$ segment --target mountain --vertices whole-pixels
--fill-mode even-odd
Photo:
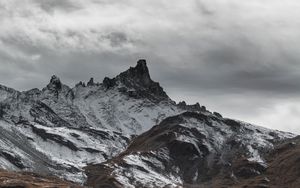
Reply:
[[[88,179],[87,184],[94,187],[105,187],[105,185],[111,185],[110,187],[173,187],[181,186],[186,187],[216,187],[227,186],[233,185],[241,180],[257,176],[265,172],[269,165],[265,156],[270,152],[274,150],[275,146],[288,138],[292,138],[294,134],[271,130],[230,119],[220,117],[212,114],[200,112],[184,112],[182,114],[167,118],[150,130],[134,138],[126,150],[112,159],[99,165],[92,165],[86,168]],[[218,179],[222,179],[222,183],[218,186],[214,184]]]
[[[265,172],[253,178],[245,179],[239,183],[237,187],[244,187],[248,185],[252,185],[252,187],[265,187],[280,188],[285,187],[289,188],[300,187],[300,180],[299,176],[300,172],[300,162],[299,158],[300,154],[300,137],[299,136],[288,140],[280,144],[272,151],[266,156],[268,165],[268,167]]]
[[[73,89],[62,83],[57,76],[52,76],[49,83],[41,90],[37,89],[21,92],[4,86],[0,86],[0,168],[12,170],[27,170],[45,174],[54,174],[75,182],[84,182],[86,177],[82,168],[90,163],[100,163],[118,154],[125,149],[133,136],[148,130],[155,124],[167,117],[183,112],[188,108],[199,111],[206,110],[198,104],[194,106],[184,105],[178,105],[170,99],[157,82],[152,81],[145,60],[139,60],[137,65],[111,79],[106,77],[102,83],[94,83],[93,78],[86,84],[80,81]]]
[[[48,84],[42,89],[33,89],[22,92],[0,85],[0,168],[8,170],[34,172],[48,177],[53,175],[64,179],[93,187],[174,187],[178,186],[191,187],[222,187],[215,184],[230,186],[249,181],[268,172],[269,166],[273,164],[268,156],[283,144],[296,136],[290,133],[272,130],[227,118],[216,112],[212,113],[198,103],[190,106],[183,101],[177,104],[168,96],[159,83],[152,80],[145,60],[141,59],[132,67],[113,78],[105,77],[101,83],[96,83],[92,77],[86,84],[81,81],[72,88],[66,85],[56,76],[52,76]],[[34,175],[26,175],[34,179]]]

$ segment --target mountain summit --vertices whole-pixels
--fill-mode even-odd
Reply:
[[[170,99],[158,82],[154,82],[151,78],[147,64],[145,59],[140,59],[135,67],[131,67],[126,71],[121,73],[116,77],[112,79],[106,77],[103,82],[103,84],[106,88],[110,88],[116,86],[118,86],[122,92],[126,93],[132,97],[137,98],[146,98],[154,102],[159,102],[165,100],[170,100]]]
[[[136,67],[132,67],[128,70],[120,74],[119,76],[122,82],[126,85],[131,85],[136,84],[141,87],[149,87],[153,82],[151,79],[147,65],[146,60],[142,59],[138,61]]]
[[[50,89],[54,88],[52,89],[56,90],[60,90],[62,88],[62,84],[59,78],[55,75],[54,74],[51,78],[50,83],[46,86]]]

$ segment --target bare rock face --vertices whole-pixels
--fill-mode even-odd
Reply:
[[[274,149],[265,155],[266,162],[268,166],[263,172],[254,174],[252,173],[250,174],[246,173],[247,176],[241,179],[230,187],[236,188],[243,187],[255,188],[259,187],[270,188],[280,188],[284,187],[289,188],[300,187],[300,180],[299,176],[300,172],[300,162],[299,158],[300,152],[300,136],[287,140],[276,145]],[[244,164],[237,169],[244,170]],[[223,182],[218,179],[219,185]]]
[[[123,74],[128,74],[124,77],[128,76],[128,78],[130,78],[134,80],[134,81],[142,86],[147,87],[153,82],[150,77],[150,76],[146,61],[145,59],[142,59],[138,61],[136,67],[134,68],[129,69],[128,71]]]
[[[87,84],[87,86],[94,86],[95,85],[93,77],[92,79],[91,77]]]
[[[170,99],[164,91],[162,87],[161,87],[159,83],[153,81],[150,76],[148,67],[147,66],[146,60],[142,59],[137,62],[137,63],[136,67],[132,67],[126,71],[117,76],[116,79],[118,81],[130,89],[129,94],[131,97],[140,98],[147,98],[150,100],[158,102],[161,101],[166,100],[170,100]]]
[[[111,79],[107,77],[105,77],[103,81],[103,86],[107,89],[109,89],[115,86],[116,86],[116,82],[115,79]]]
[[[163,101],[172,101],[165,92],[158,82],[153,81],[150,76],[148,67],[145,59],[140,59],[135,67],[131,67],[126,71],[123,72],[116,77],[111,79],[112,78],[105,77],[103,81],[103,86],[107,89],[118,87],[120,92],[126,94],[130,97],[138,99],[144,98],[152,101],[157,103]]]
[[[76,87],[86,87],[85,83],[81,81],[74,86]]]
[[[47,86],[48,89],[57,90],[61,90],[62,88],[62,84],[59,78],[55,75],[54,74],[51,78],[50,82]]]
[[[200,111],[204,112],[207,111],[205,106],[202,106],[198,103],[190,105],[186,104],[186,102],[184,101],[182,101],[178,103],[177,106],[185,110],[190,111]]]

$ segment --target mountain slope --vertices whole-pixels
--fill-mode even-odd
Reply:
[[[69,187],[76,188],[83,188],[70,182],[67,182],[52,176],[42,176],[37,174],[31,173],[24,173],[26,172],[21,173],[9,172],[1,170],[0,171],[0,178],[1,176],[0,183],[0,188],[36,188],[45,187],[66,188],[71,188]]]
[[[126,150],[116,157],[99,165],[92,165],[86,168],[88,179],[88,185],[95,187],[101,187],[107,183],[114,187],[174,187],[182,185],[185,187],[201,186],[208,187],[214,183],[215,179],[222,179],[223,185],[228,181],[228,184],[232,184],[244,178],[254,177],[262,173],[267,169],[268,165],[265,158],[266,154],[274,149],[274,145],[295,136],[292,134],[271,130],[207,113],[189,112],[183,114],[167,118],[158,125],[134,139]]]

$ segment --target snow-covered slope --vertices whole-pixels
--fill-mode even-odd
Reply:
[[[158,125],[134,139],[127,149],[118,156],[110,160],[99,165],[92,165],[87,168],[88,180],[88,185],[101,187],[101,185],[110,184],[114,187],[172,187],[181,186],[188,187],[194,185],[208,185],[205,187],[215,187],[210,185],[217,176],[227,181],[237,181],[241,178],[258,175],[264,171],[268,165],[265,160],[265,154],[273,149],[275,144],[285,140],[285,139],[294,137],[293,134],[272,130],[229,119],[222,118],[221,116],[204,113],[194,112],[185,112],[183,114],[167,118]]]
[[[9,170],[28,170],[43,174],[54,174],[72,181],[79,182],[84,182],[85,178],[82,168],[83,167],[90,163],[97,163],[102,162],[124,150],[128,143],[130,138],[124,136],[119,133],[112,132],[112,131],[88,128],[81,129],[77,129],[62,127],[48,127],[38,124],[24,123],[12,125],[0,120],[0,167]]]

